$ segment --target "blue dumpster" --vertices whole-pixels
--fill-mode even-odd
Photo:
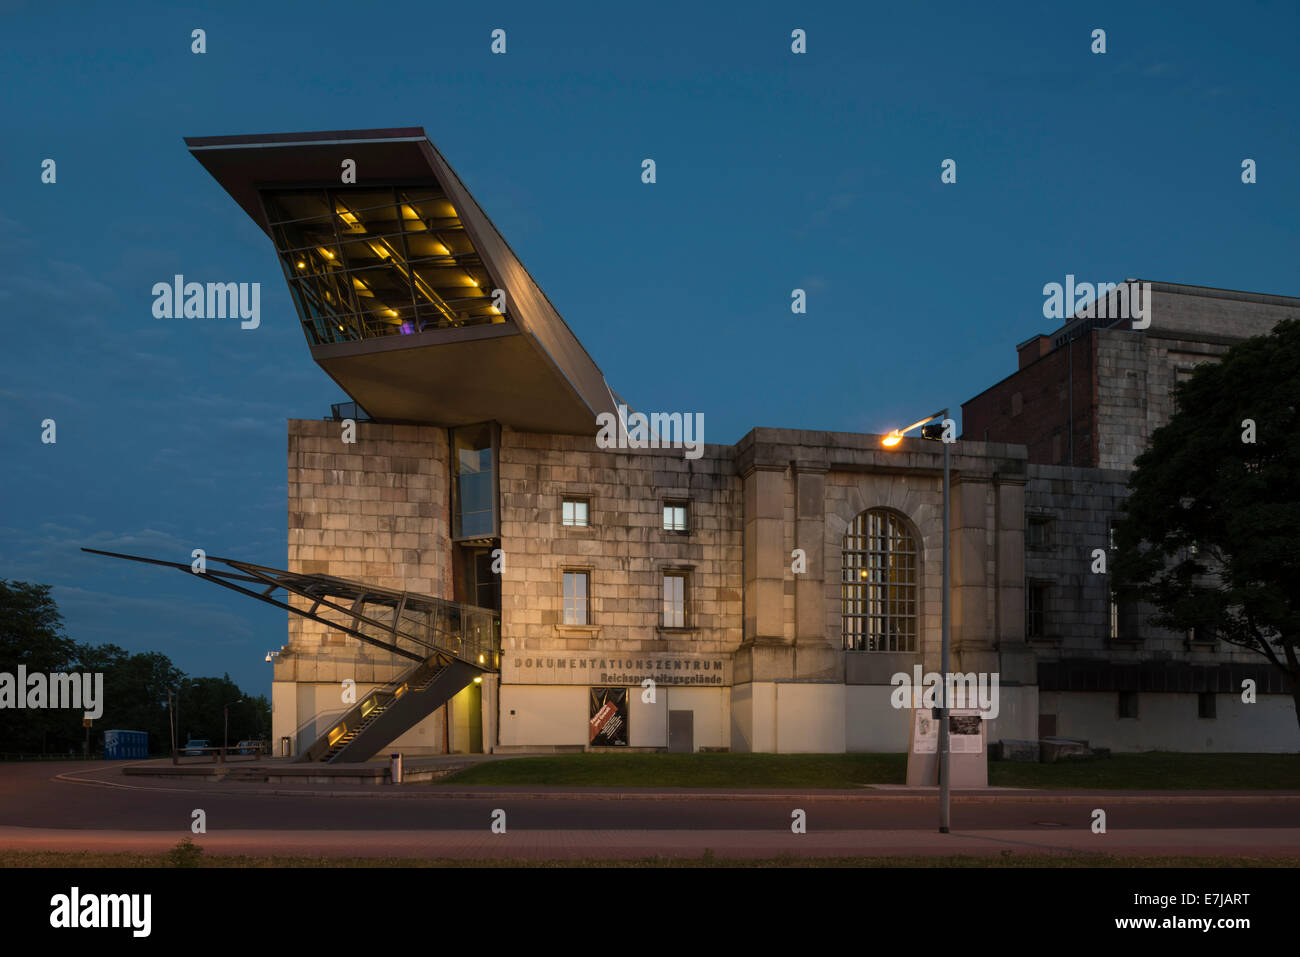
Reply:
[[[121,730],[109,730],[104,732],[104,749],[105,759],[110,760],[149,758],[148,733],[143,731]]]

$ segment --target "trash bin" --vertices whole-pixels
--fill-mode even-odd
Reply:
[[[403,759],[401,753],[390,753],[390,783],[395,784],[401,784],[403,779]]]
[[[281,757],[291,757],[291,740],[289,736],[282,736],[281,741]]]

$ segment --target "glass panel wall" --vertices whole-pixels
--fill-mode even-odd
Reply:
[[[458,539],[495,537],[497,532],[496,429],[492,423],[461,427],[451,430],[453,486],[454,537]]]
[[[377,189],[350,188],[267,191],[261,195],[292,297],[311,345],[413,333],[433,329],[506,322],[505,309],[498,309],[492,295],[493,285],[452,204],[436,187],[386,187]]]

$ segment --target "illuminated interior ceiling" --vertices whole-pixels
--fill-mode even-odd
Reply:
[[[390,129],[186,138],[191,153],[272,240],[314,361],[376,421],[454,426],[490,421],[527,431],[594,434],[599,413],[616,413],[617,400],[601,371],[452,168],[419,127]],[[263,298],[263,326],[279,321]],[[356,183],[343,184],[342,170],[355,169]]]
[[[387,187],[376,189],[306,189],[265,191],[261,198],[295,305],[311,346],[391,335],[410,335],[427,330],[506,322],[504,309],[498,309],[491,294],[494,286],[451,201],[440,189],[427,187]]]

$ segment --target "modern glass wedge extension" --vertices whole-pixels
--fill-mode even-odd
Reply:
[[[411,334],[424,330],[506,322],[492,295],[492,283],[452,204],[436,186],[363,188],[359,189],[281,189],[262,192],[262,203],[296,308],[311,345]]]

